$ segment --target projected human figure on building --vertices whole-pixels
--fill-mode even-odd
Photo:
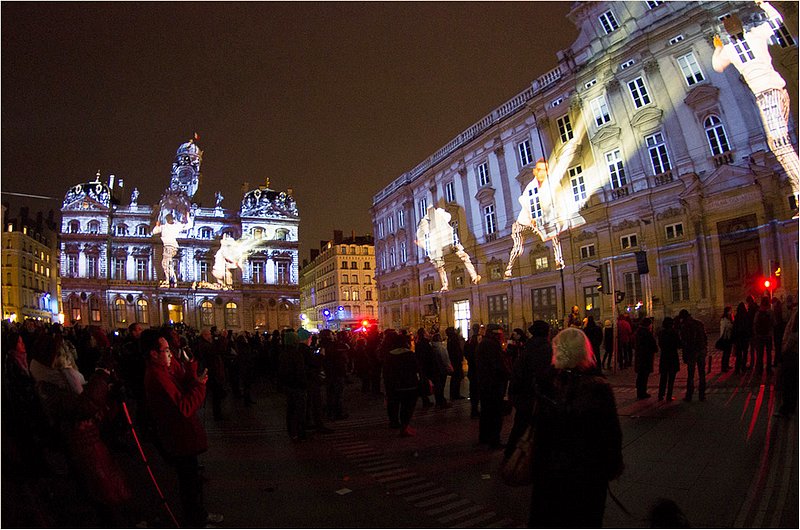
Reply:
[[[178,249],[177,236],[188,228],[188,224],[176,222],[172,214],[168,213],[165,215],[166,224],[162,224],[158,220],[152,231],[153,235],[160,234],[163,246],[162,263],[162,269],[165,275],[164,284],[169,284],[170,287],[174,287],[177,280],[173,263],[173,259],[177,253]]]
[[[216,253],[212,270],[212,274],[218,283],[212,288],[227,290],[233,288],[233,271],[237,269],[244,270],[246,260],[256,247],[266,243],[266,240],[261,240],[250,237],[244,237],[238,240],[235,239],[226,233],[222,237],[219,248]]]
[[[800,191],[798,177],[800,173],[800,164],[797,153],[791,142],[788,125],[789,109],[789,97],[783,77],[774,69],[768,47],[769,40],[775,33],[770,21],[777,26],[783,24],[780,15],[768,2],[756,2],[761,9],[747,10],[744,22],[737,13],[723,18],[725,34],[713,36],[714,50],[712,58],[712,66],[719,73],[732,64],[738,70],[755,96],[771,150],[788,175],[795,197]]]
[[[451,215],[443,209],[429,206],[425,216],[418,225],[416,237],[416,244],[423,249],[439,274],[442,287],[440,291],[446,291],[450,288],[445,269],[445,262],[444,258],[445,252],[454,252],[463,262],[473,284],[479,283],[481,277],[476,271],[469,257],[458,239],[458,235],[450,223]]]
[[[512,275],[512,269],[515,262],[524,250],[525,233],[531,231],[538,235],[542,241],[551,241],[553,249],[556,269],[564,268],[561,246],[558,236],[568,226],[569,211],[566,206],[559,207],[559,203],[562,199],[564,193],[560,188],[560,180],[569,161],[567,156],[557,163],[551,176],[548,179],[548,163],[543,159],[539,159],[533,169],[533,178],[523,191],[522,195],[518,199],[522,207],[517,219],[512,226],[512,235],[513,244],[504,276],[509,279]]]

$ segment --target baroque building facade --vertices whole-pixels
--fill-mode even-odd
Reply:
[[[239,209],[223,208],[223,196],[217,192],[215,207],[204,207],[192,202],[187,229],[178,236],[178,251],[172,262],[177,278],[174,287],[169,287],[161,267],[163,244],[151,231],[165,206],[138,204],[138,190],[134,188],[127,207],[114,197],[114,175],[110,176],[108,185],[101,181],[99,172],[93,181],[73,186],[66,194],[62,208],[60,275],[62,279],[62,297],[66,323],[118,328],[138,321],[146,326],[172,322],[183,322],[194,327],[216,327],[237,330],[268,330],[296,326],[299,320],[298,245],[299,216],[291,189],[279,192],[269,188],[269,184],[252,189],[245,189]],[[192,196],[201,180],[202,152],[193,140],[178,147],[172,168],[171,183],[190,183]],[[231,238],[238,241],[248,240],[251,248],[240,260],[241,267],[233,270],[232,284],[222,288],[213,275],[215,261],[220,262],[222,241]]]
[[[29,318],[63,324],[60,292],[58,227],[55,222],[52,209],[46,219],[40,211],[35,218],[29,216],[29,209],[24,206],[16,217],[12,217],[4,205],[3,209],[4,213],[2,238],[2,289],[3,319],[15,322]]]
[[[336,330],[354,330],[363,327],[365,321],[370,324],[375,323],[378,315],[378,304],[375,288],[375,264],[374,241],[372,235],[343,237],[342,231],[334,230],[334,238],[328,241],[321,241],[319,250],[313,248],[310,252],[310,260],[304,260],[300,272],[300,300],[302,325],[309,330],[331,329]]]
[[[376,243],[376,272],[381,324],[385,328],[414,328],[420,325],[455,325],[465,333],[471,323],[494,323],[526,329],[536,318],[560,324],[572,305],[602,321],[621,311],[645,312],[659,320],[685,309],[715,325],[724,306],[764,293],[760,280],[776,262],[782,266],[782,284],[774,296],[797,295],[798,251],[797,202],[786,173],[771,152],[752,92],[732,67],[719,74],[712,69],[713,36],[721,31],[723,19],[744,4],[740,2],[575,2],[567,18],[580,30],[574,45],[557,53],[558,65],[373,196],[371,212]],[[456,255],[444,256],[450,289],[442,292],[438,273],[415,242],[416,228],[430,205],[450,212],[454,235],[474,262],[482,281],[473,286]],[[557,268],[552,243],[527,232],[523,251],[507,276],[513,229],[524,207],[534,219],[542,219],[542,207],[547,199],[557,204],[564,268]],[[784,24],[771,22],[775,33],[770,48],[775,69],[783,75],[792,100],[790,121],[797,122],[798,45]],[[548,160],[551,180],[546,197],[544,187],[530,186],[538,159]],[[618,291],[619,301],[598,291],[598,266],[609,264],[608,290]],[[779,3],[785,20],[796,21],[797,4]],[[796,132],[791,124],[792,141],[796,150]]]

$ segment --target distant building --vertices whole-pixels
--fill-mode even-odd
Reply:
[[[12,217],[4,206],[4,213],[2,238],[2,299],[4,320],[19,321],[29,318],[51,322],[61,322],[62,308],[60,303],[59,254],[58,231],[51,211],[46,219],[40,211],[35,218],[30,218],[26,207],[21,208],[18,217]]]
[[[378,316],[374,274],[375,264],[374,241],[372,236],[354,236],[344,239],[341,231],[335,230],[333,240],[320,242],[320,249],[311,249],[310,262],[304,261],[300,274],[300,300],[302,325],[308,329],[319,329],[350,330],[362,327],[364,320],[374,324]]]
[[[772,154],[752,92],[733,67],[719,74],[712,69],[713,35],[722,32],[725,15],[748,7],[742,2],[575,2],[567,18],[581,31],[573,46],[558,53],[558,67],[534,80],[531,86],[501,105],[375,195],[371,212],[376,240],[376,272],[382,328],[410,328],[437,323],[467,329],[471,323],[498,323],[508,328],[526,328],[537,318],[560,324],[572,305],[600,320],[614,317],[612,297],[598,291],[598,265],[610,264],[609,290],[618,291],[617,312],[647,313],[661,319],[685,308],[710,323],[716,323],[724,306],[765,293],[763,279],[775,262],[782,266],[782,286],[771,294],[797,297],[797,201],[783,167]],[[416,228],[429,206],[445,208],[451,215],[454,236],[471,258],[483,280],[472,286],[459,258],[452,253],[444,258],[450,289],[442,292],[438,273],[415,242]],[[775,35],[770,48],[774,65],[784,78],[791,98],[792,120],[797,123],[797,38],[778,20],[770,20]],[[546,222],[549,213],[557,218],[565,268],[558,269],[552,241],[544,241],[528,228],[523,252],[509,270],[514,225],[522,217]],[[547,186],[535,185],[533,170],[541,157],[550,162]],[[797,3],[780,2],[788,20],[797,20]],[[790,129],[794,146],[797,150],[796,130]],[[740,61],[753,57],[743,50]]]
[[[298,237],[299,217],[291,189],[281,192],[270,189],[269,184],[245,191],[238,208],[222,208],[223,197],[218,193],[214,207],[202,207],[192,203],[189,228],[178,236],[179,251],[173,259],[178,282],[173,289],[165,285],[161,264],[163,247],[160,237],[151,235],[160,207],[138,204],[138,191],[132,191],[129,205],[122,205],[113,195],[123,194],[112,175],[108,184],[101,182],[99,173],[93,181],[76,185],[67,192],[62,209],[61,271],[63,304],[67,323],[93,324],[108,327],[124,327],[136,321],[149,325],[158,325],[165,322],[184,322],[194,327],[213,326],[238,330],[267,330],[297,326],[299,313],[298,269]],[[231,289],[219,290],[213,271],[222,239],[226,235],[237,240],[244,237],[256,243],[241,269],[234,270]],[[200,168],[203,153],[192,140],[177,149],[170,179],[165,179],[165,187],[172,182],[190,190],[191,196],[202,183]]]

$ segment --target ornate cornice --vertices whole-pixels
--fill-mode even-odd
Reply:
[[[621,129],[618,127],[610,126],[606,126],[599,129],[591,138],[591,142],[598,147],[604,147],[611,143],[618,143],[621,133]]]
[[[576,241],[581,241],[589,239],[596,239],[596,232],[594,232],[587,230],[582,230],[578,235],[574,237],[575,242]]]
[[[645,132],[657,128],[661,123],[663,115],[663,110],[653,106],[648,106],[638,111],[631,120],[631,125],[641,132]]]
[[[494,198],[495,193],[495,189],[490,186],[484,186],[478,190],[478,191],[475,195],[475,199],[480,203],[487,202]]]
[[[668,219],[676,217],[681,217],[685,216],[685,211],[683,208],[671,207],[656,214],[656,219],[659,220]]]
[[[628,229],[636,228],[638,229],[640,225],[638,221],[634,221],[629,219],[626,219],[611,228],[615,231],[630,230]]]

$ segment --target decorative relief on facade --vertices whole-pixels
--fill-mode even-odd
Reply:
[[[677,217],[682,217],[685,215],[685,211],[681,208],[671,207],[656,214],[656,219],[659,220],[669,219]]]
[[[259,189],[261,188],[246,193],[243,199],[241,209],[241,216],[246,217],[283,217],[296,218],[298,214],[294,198],[284,192],[279,193],[269,189]]]
[[[651,74],[658,72],[660,72],[660,67],[656,59],[652,59],[646,61],[643,66],[646,73]]]
[[[75,185],[68,191],[62,204],[62,210],[98,210],[110,208],[110,195],[109,188],[104,184],[98,181]]]
[[[634,228],[639,228],[639,221],[635,221],[627,219],[617,224],[612,226],[613,231],[617,231],[628,230]]]
[[[647,132],[659,127],[661,123],[663,115],[663,111],[657,107],[649,106],[642,109],[635,114],[631,120],[631,125],[641,133]]]
[[[596,239],[596,232],[591,231],[587,230],[583,230],[573,239],[576,241],[583,241],[589,239]]]
[[[606,126],[599,129],[591,138],[591,142],[595,145],[601,148],[610,147],[611,145],[619,142],[621,131],[620,127]]]

